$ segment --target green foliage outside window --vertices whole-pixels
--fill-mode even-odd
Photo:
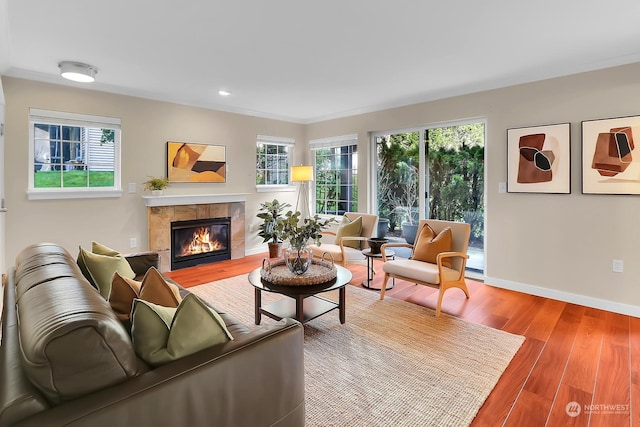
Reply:
[[[427,133],[428,139],[427,149],[429,184],[429,218],[469,222],[472,227],[472,241],[482,242],[483,238],[484,145],[484,123],[475,123],[466,125],[429,129]],[[380,217],[389,219],[391,230],[399,226],[409,212],[417,215],[418,198],[417,189],[419,157],[419,132],[410,132],[380,137],[377,142],[378,174],[378,204]]]
[[[316,213],[325,214],[341,215],[345,212],[358,212],[358,203],[357,154],[357,145],[352,145],[320,149],[315,150],[315,183]]]

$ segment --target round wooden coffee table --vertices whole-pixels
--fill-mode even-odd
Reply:
[[[345,324],[345,296],[346,292],[345,287],[352,278],[351,272],[343,267],[337,266],[337,277],[329,282],[315,285],[276,285],[261,278],[259,267],[249,274],[249,282],[255,287],[255,324],[259,325],[263,314],[278,321],[284,318],[294,318],[303,324],[333,310],[338,309],[340,323]],[[262,291],[277,293],[288,297],[262,307]],[[335,289],[339,290],[338,303],[332,301],[318,295]]]

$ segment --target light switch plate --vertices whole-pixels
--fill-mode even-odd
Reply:
[[[612,268],[613,272],[622,273],[623,271],[623,260],[618,259],[614,259],[613,261]]]
[[[505,182],[499,182],[498,191],[500,193],[506,193],[507,191],[507,183]]]
[[[128,193],[136,193],[136,183],[129,183],[128,186]]]

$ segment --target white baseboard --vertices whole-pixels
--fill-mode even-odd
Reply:
[[[265,246],[263,246],[252,248],[245,248],[245,256],[258,254],[261,253],[266,253],[268,252],[268,248],[265,244]]]
[[[543,297],[603,310],[635,317],[640,317],[640,307],[602,299],[557,290],[543,287],[505,280],[487,276],[485,279],[485,285],[492,286],[515,291]]]

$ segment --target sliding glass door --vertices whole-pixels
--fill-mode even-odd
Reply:
[[[473,227],[469,251],[470,257],[468,268],[480,272],[484,270],[484,144],[485,126],[483,121],[445,126],[419,128],[377,133],[373,135],[376,168],[375,179],[375,210],[381,219],[382,229],[388,220],[387,236],[398,241],[414,242],[418,218],[428,218],[468,222]]]

